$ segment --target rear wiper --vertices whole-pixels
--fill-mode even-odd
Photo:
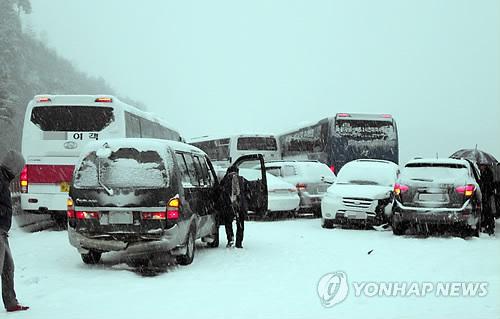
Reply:
[[[433,180],[431,179],[415,178],[413,178],[410,180],[416,181],[431,182],[433,182]]]
[[[107,195],[113,196],[114,193],[113,190],[106,186],[101,180],[101,161],[102,160],[98,159],[98,168],[97,177],[99,185],[109,194]]]

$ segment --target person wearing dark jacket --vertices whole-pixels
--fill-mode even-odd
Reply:
[[[484,228],[486,233],[493,236],[495,229],[495,221],[492,204],[494,204],[494,178],[492,170],[489,165],[484,164],[480,164],[481,177],[480,182],[480,186],[482,194],[483,210],[483,218],[482,225]]]
[[[25,163],[23,156],[18,152],[13,149],[4,154],[0,154],[0,264],[2,287],[2,297],[5,309],[9,312],[29,310],[29,307],[20,305],[16,297],[14,286],[14,264],[8,241],[8,233],[11,227],[12,221],[12,203],[9,185],[21,171]]]
[[[222,217],[225,227],[227,239],[227,247],[231,247],[234,243],[233,220],[236,219],[236,248],[243,248],[242,245],[244,234],[244,220],[246,219],[248,208],[247,198],[248,194],[248,185],[245,179],[238,174],[239,172],[237,167],[230,167],[226,175],[221,182],[223,210]]]

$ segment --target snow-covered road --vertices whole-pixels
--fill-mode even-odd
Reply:
[[[500,238],[493,238],[483,235],[479,239],[394,237],[391,232],[348,230],[324,230],[317,219],[299,219],[271,222],[247,222],[243,250],[221,248],[208,250],[199,243],[194,263],[188,267],[171,266],[163,273],[153,276],[142,276],[120,262],[119,254],[104,255],[101,264],[94,266],[84,265],[75,249],[69,245],[66,231],[45,231],[31,234],[22,232],[14,228],[11,232],[10,241],[16,264],[16,288],[20,301],[32,307],[29,312],[16,314],[0,314],[2,318],[113,318],[227,318],[466,318],[500,318]],[[488,295],[484,297],[437,297],[430,295],[423,297],[356,297],[352,289],[344,302],[332,308],[323,308],[316,291],[318,281],[323,275],[335,271],[345,271],[350,281],[423,282],[488,282]]]

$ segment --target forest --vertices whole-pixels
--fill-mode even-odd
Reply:
[[[54,50],[37,38],[36,31],[23,26],[22,19],[24,15],[29,15],[32,11],[30,0],[0,0],[0,148],[1,152],[7,147],[14,147],[20,150],[22,133],[22,125],[27,104],[36,94],[117,94],[101,77],[92,77],[76,69],[66,58],[62,57]],[[121,99],[144,108],[140,103],[135,103],[129,99]]]

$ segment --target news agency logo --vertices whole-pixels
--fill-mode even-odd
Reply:
[[[329,273],[325,275],[319,280],[317,288],[318,295],[322,304],[326,308],[331,308],[336,305],[341,303],[347,298],[349,291],[349,287],[346,273],[341,271],[337,271],[339,272]]]
[[[464,298],[485,297],[488,293],[488,282],[376,282],[366,281],[354,282],[350,285],[345,272],[339,271],[323,275],[318,282],[317,291],[320,300],[323,307],[327,308],[331,308],[341,303],[346,300],[349,294],[350,288],[354,291],[355,298],[372,297],[387,298],[385,297],[399,298],[418,297],[416,298],[435,297],[439,298],[446,297],[450,297],[455,298],[460,297]]]

